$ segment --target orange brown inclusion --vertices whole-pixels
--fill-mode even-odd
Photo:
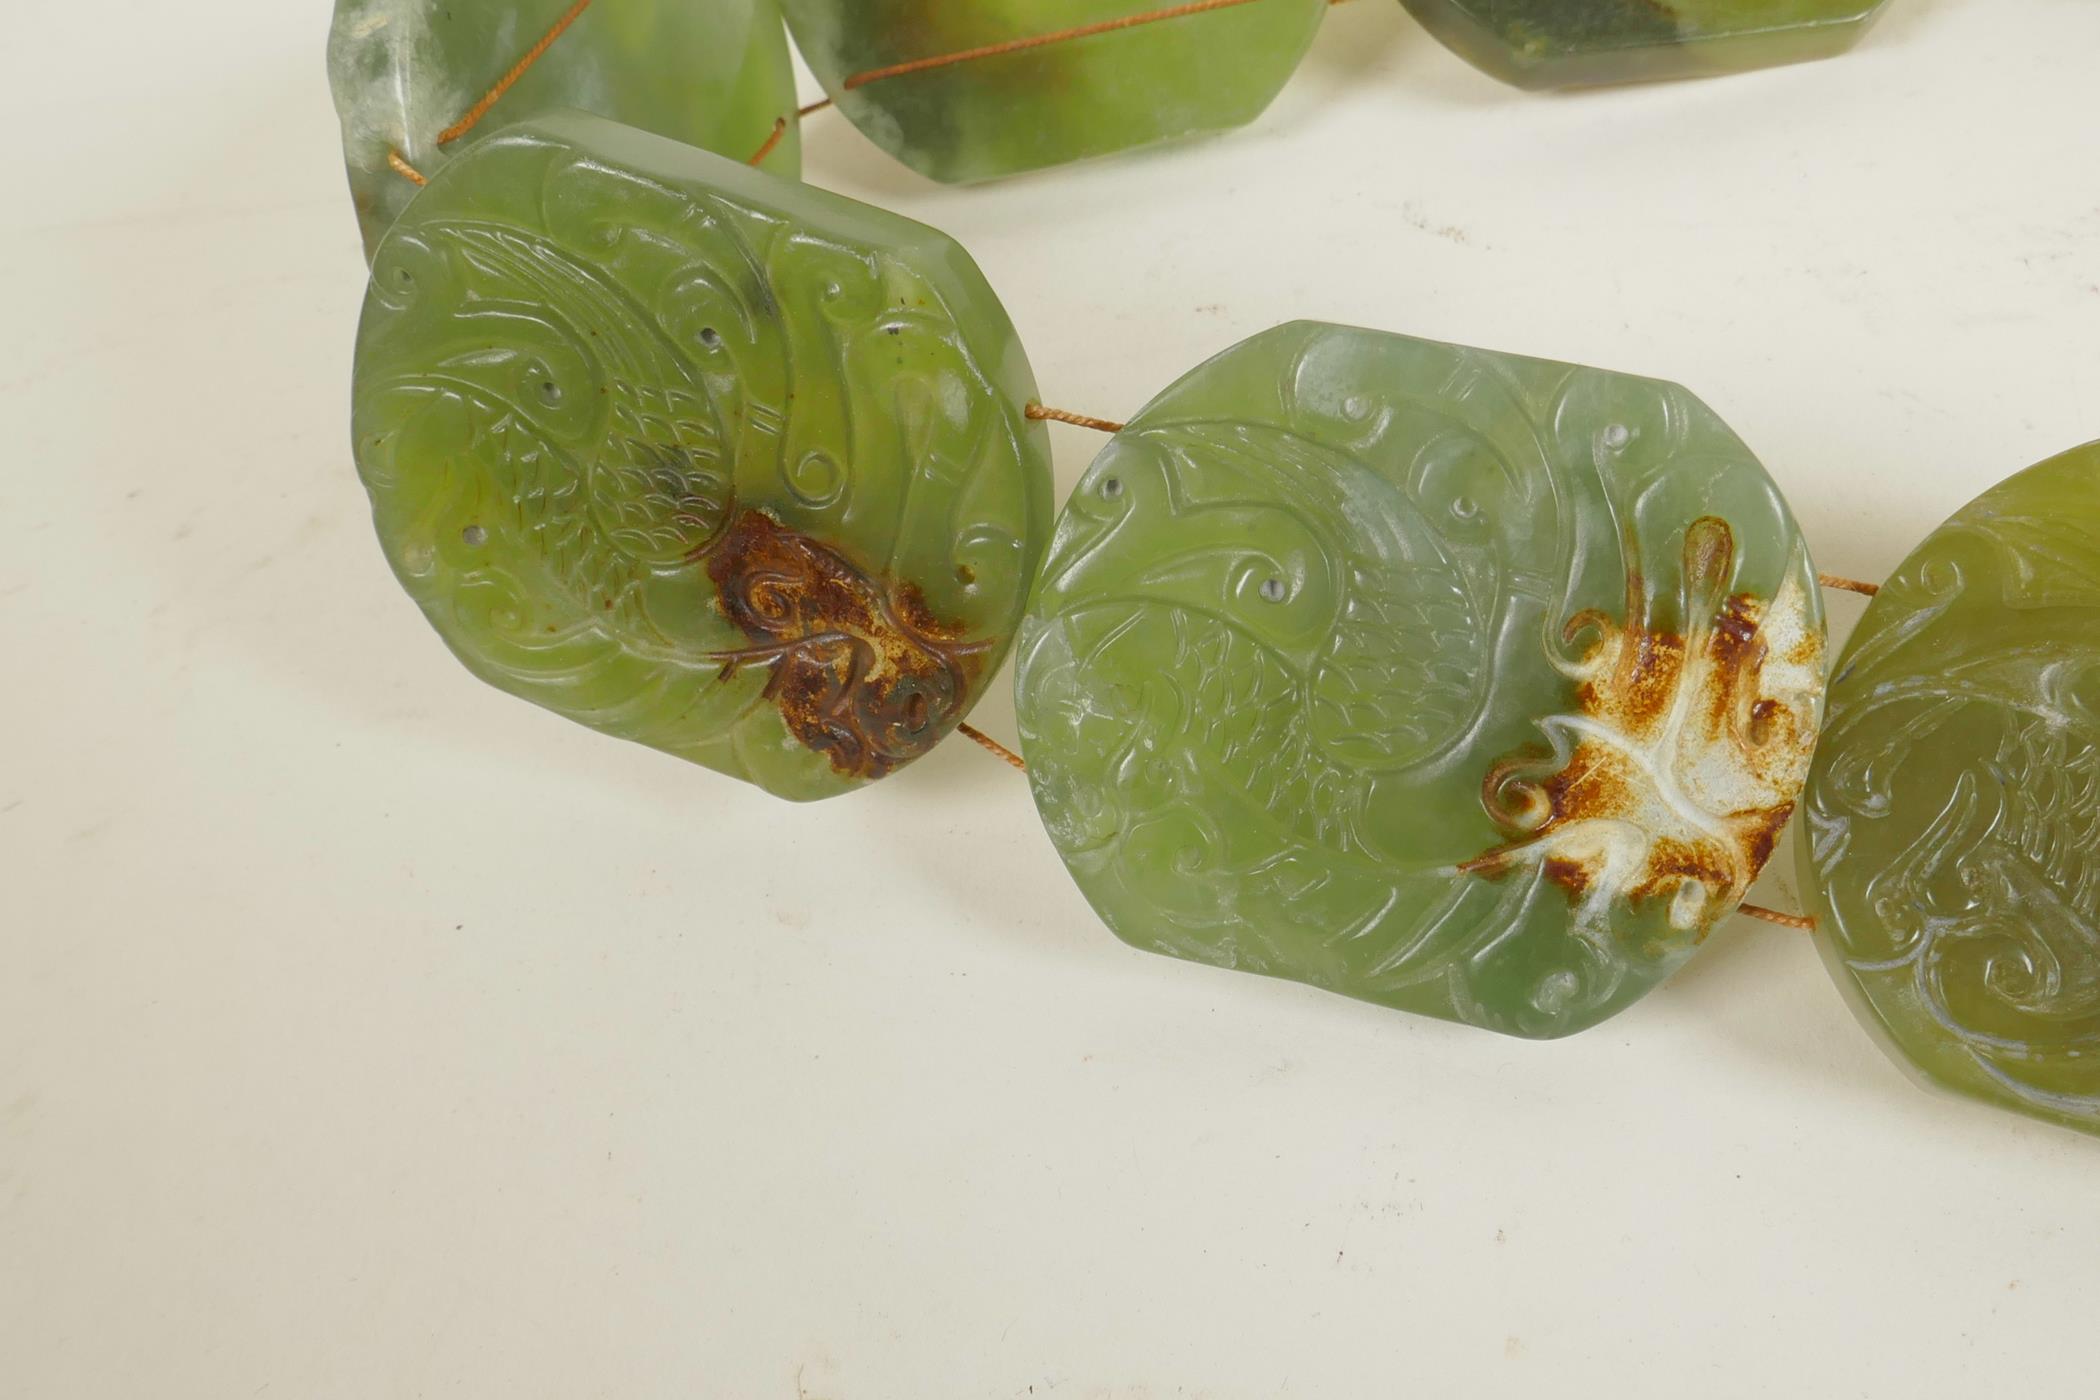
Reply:
[[[1535,745],[1494,764],[1482,784],[1485,807],[1512,840],[1458,867],[1466,873],[1497,879],[1531,863],[1593,914],[1607,901],[1673,899],[1673,926],[1699,930],[1746,895],[1790,817],[1816,740],[1814,699],[1801,700],[1799,687],[1819,684],[1823,642],[1803,613],[1778,631],[1786,652],[1775,657],[1771,606],[1747,594],[1720,595],[1733,573],[1734,541],[1726,523],[1708,516],[1691,525],[1684,544],[1688,631],[1682,635],[1616,621],[1595,610],[1572,617],[1563,634],[1570,644],[1586,633],[1595,636],[1578,667],[1577,712],[1566,725],[1579,740],[1556,770],[1553,750]],[[1647,608],[1642,578],[1629,572],[1627,618],[1640,618]]]
[[[991,643],[965,641],[963,628],[935,616],[916,584],[887,584],[856,565],[836,549],[780,523],[760,510],[744,508],[722,535],[694,554],[716,586],[718,609],[751,642],[747,648],[715,654],[726,682],[750,665],[771,667],[763,695],[777,706],[790,732],[844,776],[865,781],[882,777],[932,748],[959,717]]]

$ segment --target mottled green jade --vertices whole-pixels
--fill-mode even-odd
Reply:
[[[1298,323],[1255,337],[1200,368],[1148,405],[1104,450],[1066,506],[1018,645],[1017,708],[1034,791],[1052,839],[1093,907],[1122,938],[1144,949],[1305,982],[1396,1008],[1541,1039],[1582,1030],[1623,1009],[1664,979],[1741,900],[1793,806],[1819,721],[1824,627],[1809,554],[1775,485],[1731,430],[1684,389],[1651,380],[1359,330]]]
[[[653,746],[797,799],[823,798],[885,775],[946,736],[978,697],[1009,644],[1051,525],[1045,430],[1025,417],[1035,386],[1010,322],[968,256],[944,236],[901,218],[600,118],[570,113],[505,127],[448,164],[408,208],[378,249],[355,354],[353,440],[383,546],[402,583],[464,664],[490,683],[599,730]]]
[[[773,0],[599,0],[578,14],[466,136],[441,145],[437,138],[469,112],[572,8],[572,0],[337,0],[328,51],[330,81],[341,123],[350,185],[368,256],[415,191],[414,183],[389,162],[394,154],[427,178],[473,139],[497,126],[562,107],[583,109],[733,157],[756,155],[784,116],[790,126],[764,167],[791,178],[799,172],[795,84],[784,31]]]
[[[2100,1133],[2100,442],[2034,467],[1983,495],[1930,537],[1883,588],[1844,653],[1831,685],[1828,731],[1809,785],[1801,860],[1825,955],[1855,1010],[1896,1058],[1927,1083],[2037,1117]]]
[[[1497,78],[1530,89],[1704,76],[1825,57],[1844,51],[1859,40],[1887,0],[1402,0],[1423,25],[1465,59]]]
[[[1167,7],[1137,0],[782,0],[789,24],[808,66],[849,119],[871,140],[911,168],[944,183],[982,180],[1244,124],[1258,117],[1289,79],[1310,44],[1329,0],[1266,0],[885,76],[882,70],[1149,13]]]

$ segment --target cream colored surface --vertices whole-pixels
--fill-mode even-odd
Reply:
[[[363,275],[322,74],[323,3],[17,7],[0,52],[11,196],[0,209],[0,1393],[20,1397],[724,1396],[727,1400],[1466,1396],[2053,1396],[2086,1393],[2100,1264],[2100,1143],[1919,1092],[1857,1030],[1804,936],[1739,920],[1680,979],[1602,1031],[1532,1046],[1129,952],[1093,922],[1008,768],[959,741],[876,791],[806,810],[569,726],[475,684],[452,662],[386,573],[346,447],[347,360]],[[1294,316],[1343,321],[1680,379],[1729,417],[1787,490],[1825,568],[1873,578],[1985,485],[2100,432],[2100,5],[2090,0],[1903,0],[1847,60],[1708,83],[1543,99],[1501,89],[1434,45],[1385,0],[1335,11],[1306,68],[1262,123],[1225,140],[964,191],[927,186],[827,117],[810,130],[810,178],[949,229],[1000,287],[1057,405],[1115,417],[1231,341]],[[1099,443],[1056,428],[1065,485]],[[1792,908],[1785,869],[1758,896]],[[978,718],[1010,736],[1003,698]]]

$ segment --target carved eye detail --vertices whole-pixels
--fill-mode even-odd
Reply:
[[[1283,606],[1297,600],[1301,592],[1304,563],[1302,559],[1289,556],[1280,558],[1267,554],[1249,554],[1241,558],[1232,568],[1229,584],[1230,596],[1245,603],[1259,603],[1263,609]]]
[[[1409,487],[1409,495],[1427,517],[1430,524],[1448,537],[1472,540],[1491,532],[1498,521],[1505,520],[1515,503],[1511,498],[1509,467],[1492,447],[1469,435],[1451,434],[1433,444],[1419,456]]]

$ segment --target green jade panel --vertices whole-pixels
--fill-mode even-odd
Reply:
[[[1114,932],[1140,948],[1315,985],[1392,1007],[1539,1039],[1574,1033],[1613,1015],[1665,979],[1741,901],[1793,809],[1819,724],[1824,628],[1811,560],[1779,491],[1733,432],[1684,389],[1646,379],[1360,330],[1296,323],[1247,341],[1189,375],[1141,411],[1091,466],[1061,518],[1018,648],[1017,713],[1044,824],[1083,892]]]
[[[427,178],[475,137],[504,124],[565,107],[585,110],[738,159],[758,153],[784,116],[790,127],[763,167],[791,179],[800,171],[795,83],[784,30],[773,0],[600,0],[581,11],[466,136],[441,145],[437,139],[473,108],[573,7],[567,0],[337,0],[328,48],[329,75],[341,125],[349,181],[368,257],[415,192],[415,185],[389,162],[394,153]]]
[[[1329,0],[1263,0],[860,81],[894,67],[1141,15],[1164,7],[1134,0],[783,0],[787,17],[805,61],[844,114],[874,143],[921,174],[946,183],[983,180],[1111,153],[1150,143],[1237,127],[1258,118],[1287,82],[1311,43]]]
[[[493,684],[599,730],[654,746],[799,800],[830,796],[888,774],[947,735],[981,694],[1010,642],[1051,525],[1047,434],[1024,414],[1035,387],[1011,324],[971,260],[946,237],[902,218],[586,114],[562,114],[504,128],[448,164],[410,206],[378,249],[356,349],[352,435],[381,542],[402,583],[465,665]]]
[[[1401,0],[1426,28],[1468,61],[1497,78],[1525,88],[1551,88],[1706,76],[1833,56],[1859,41],[1887,0]]]
[[[1931,536],[1882,588],[1845,651],[1832,681],[1828,729],[1808,790],[1800,860],[1825,957],[1857,1013],[1898,1061],[1927,1084],[2089,1132],[2100,1132],[2100,443],[2031,468],[1982,496]]]

